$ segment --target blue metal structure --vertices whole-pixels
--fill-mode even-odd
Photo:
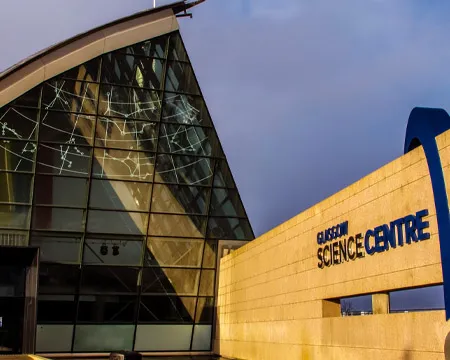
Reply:
[[[424,108],[417,107],[413,109],[409,117],[408,122],[405,139],[404,150],[405,154],[419,146],[423,146],[424,151],[428,165],[434,197],[438,227],[444,287],[444,295],[446,315],[446,320],[450,319],[450,213],[444,175],[438,148],[436,141],[437,136],[450,128],[450,117],[446,111],[442,109]]]

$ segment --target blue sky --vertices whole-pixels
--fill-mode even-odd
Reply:
[[[338,2],[329,0],[208,0],[193,10],[194,19],[179,19],[181,30],[203,92],[256,234],[261,234],[401,155],[407,119],[413,106],[422,106],[450,108],[450,48],[447,44],[450,33],[448,18],[450,3],[446,1],[395,0],[342,0]],[[150,7],[153,0],[80,0],[64,3],[59,0],[22,1],[2,0],[1,47],[0,70],[4,69],[39,50],[96,26]],[[158,5],[168,1],[157,0]]]

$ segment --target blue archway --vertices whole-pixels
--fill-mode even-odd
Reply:
[[[444,294],[446,317],[447,321],[450,317],[450,214],[443,170],[439,153],[436,141],[437,136],[450,128],[450,117],[445,110],[441,109],[423,108],[414,108],[409,117],[406,133],[404,148],[404,154],[419,146],[423,146],[424,151],[428,165],[434,197],[438,227],[440,247],[442,267],[444,287]]]

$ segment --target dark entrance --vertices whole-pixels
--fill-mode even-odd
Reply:
[[[6,354],[34,353],[35,345],[36,313],[36,305],[39,256],[38,249],[27,247],[0,247],[0,354]]]

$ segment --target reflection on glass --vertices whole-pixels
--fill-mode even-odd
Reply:
[[[0,109],[0,138],[4,139],[25,140],[35,140],[37,135],[38,117],[38,110],[32,109],[21,108],[5,107],[4,109]]]
[[[169,44],[169,50],[168,59],[173,60],[185,61],[189,61],[188,58],[187,53],[182,42],[181,36],[177,33],[175,33],[170,35]]]
[[[177,123],[188,125],[194,125],[211,126],[211,121],[204,101],[202,97],[183,94],[169,93],[165,93],[162,119],[164,122]]]
[[[146,57],[151,57],[164,58],[167,45],[167,41],[168,35],[163,35],[165,36],[158,37],[138,44],[132,45],[122,49],[118,50],[118,52],[122,52],[124,53]]]
[[[216,162],[214,181],[214,186],[221,187],[235,188],[235,184],[232,177],[229,167],[226,161],[222,160]]]
[[[167,71],[165,87],[166,91],[174,92],[178,92],[192,94],[196,95],[201,94],[191,66],[190,64],[178,62],[168,62],[167,67]]]
[[[81,209],[54,208],[50,207],[44,207],[36,206],[33,213],[32,228],[35,229],[49,230],[70,231],[82,231],[84,227],[84,214],[85,210]]]
[[[78,146],[74,146],[57,144],[40,144],[38,152],[38,162],[36,172],[43,174],[49,174],[75,176],[87,177],[89,172],[90,164],[91,150],[88,148],[83,148]]]
[[[88,189],[88,180],[86,179],[57,176],[37,175],[35,179],[35,185],[36,189],[40,189],[40,191],[35,192],[35,204],[40,205],[53,205],[77,207],[85,207],[87,199]]]
[[[31,197],[32,175],[25,174],[11,173],[0,172],[0,187],[3,191],[0,191],[0,202],[15,203],[22,203],[29,204],[31,201]]]
[[[191,214],[206,214],[210,190],[204,187],[192,187],[188,186],[155,184],[154,187],[152,197],[152,211],[157,212],[176,213],[180,214],[184,213]]]
[[[121,212],[113,211],[109,211],[89,210],[88,214],[87,231],[94,233],[114,234],[137,235],[145,235],[146,233],[148,218],[148,214],[142,213]]]
[[[39,85],[28,91],[19,97],[12,101],[10,105],[19,106],[27,106],[36,108],[39,107],[40,94],[41,94],[42,85]]]
[[[212,297],[204,298],[206,297],[200,297],[202,298],[198,298],[195,321],[197,323],[204,323],[211,324],[213,319],[214,302],[214,298]]]
[[[78,286],[79,278],[79,269],[77,266],[69,265],[53,264],[41,263],[39,267],[39,294],[75,294]]]
[[[213,189],[213,193],[211,199],[210,211],[211,215],[216,216],[245,217],[245,212],[238,194],[237,191],[229,189]]]
[[[215,268],[216,266],[217,243],[217,240],[207,240],[205,245],[205,249],[203,257],[203,262],[202,267],[205,268]]]
[[[154,170],[154,156],[148,153],[110,149],[95,149],[93,167],[93,176],[95,177],[112,179],[125,180],[152,181]]]
[[[102,85],[100,92],[99,115],[111,117],[130,118],[151,121],[158,121],[161,107],[161,100],[160,93],[156,91],[150,91],[145,89],[121,87],[113,85]]]
[[[160,236],[185,237],[201,238],[204,237],[206,218],[201,216],[166,215],[160,214],[151,214],[150,216],[149,235]]]
[[[61,79],[57,79],[44,83],[42,98],[42,108],[45,110],[56,110],[89,114],[95,114],[97,109],[98,84]]]
[[[199,292],[199,296],[212,296],[214,295],[214,291],[215,271],[213,270],[202,270],[201,277]]]
[[[200,270],[192,269],[160,268],[151,267],[143,269],[142,292],[145,293],[175,295],[186,295],[197,296],[200,277]]]
[[[204,240],[196,239],[172,238],[162,237],[164,238],[153,237],[149,237],[147,241],[147,250],[145,256],[145,266],[160,266],[183,267],[200,267],[203,253]]]
[[[30,245],[40,247],[40,260],[44,262],[65,263],[79,263],[80,259],[81,240],[81,236],[65,236],[47,235],[33,234],[30,239]]]
[[[23,229],[28,228],[29,224],[29,220],[30,206],[14,205],[0,205],[0,228],[14,228]]]
[[[82,272],[80,292],[84,294],[95,294],[118,293],[137,293],[137,285],[139,269],[135,268],[125,267],[92,266],[91,266],[84,266]]]
[[[103,56],[102,67],[102,82],[105,83],[116,84],[153,89],[160,89],[163,73],[163,61],[159,59],[138,57],[118,53],[114,54],[110,53]]]
[[[133,322],[135,317],[136,296],[110,295],[81,295],[78,310],[78,322],[93,322],[97,323],[110,322],[122,323]]]
[[[155,151],[158,134],[158,128],[157,123],[141,121],[102,117],[98,119],[96,133],[96,146],[134,150]]]
[[[139,315],[139,322],[166,322],[189,323],[193,322],[195,309],[196,297],[162,296],[153,296],[143,295],[141,297]]]
[[[84,245],[84,250],[83,263],[93,265],[118,265],[139,266],[141,263],[142,243],[142,239],[131,240],[109,239],[86,238]]]
[[[15,171],[20,171],[29,172],[33,171],[35,159],[37,145],[33,142],[21,141],[14,141],[2,140],[0,143],[0,170]]]
[[[99,180],[93,179],[91,184],[90,207],[115,210],[124,210],[148,212],[150,204],[151,184],[139,182],[129,182],[115,181]]]
[[[63,78],[83,81],[94,82],[98,81],[100,58],[96,58],[85,63],[71,69],[58,76],[59,78]]]
[[[158,176],[156,177],[155,181],[192,185],[207,185],[211,183],[213,171],[212,173],[213,161],[209,158],[200,158],[189,156],[175,156],[167,154],[162,154],[157,156],[156,172]]]
[[[95,122],[95,117],[88,115],[51,111],[45,111],[42,115],[39,131],[40,141],[49,142],[58,142],[72,145],[93,146],[93,130]]]
[[[223,239],[250,240],[254,238],[250,225],[248,220],[243,219],[231,218],[210,218],[208,226],[207,236],[212,238]]]

